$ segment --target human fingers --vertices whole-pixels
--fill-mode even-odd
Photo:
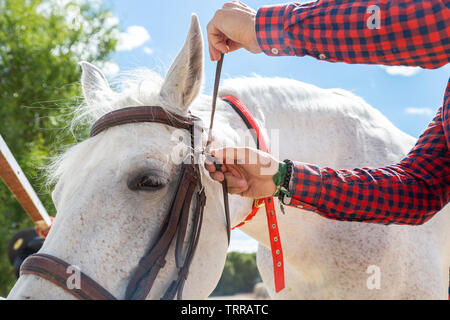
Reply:
[[[229,48],[227,44],[228,37],[222,32],[218,26],[218,13],[216,13],[212,20],[208,23],[207,28],[207,34],[209,50],[210,54],[210,58],[212,61],[216,61],[220,60],[220,57],[222,53],[224,54],[229,52]]]
[[[242,178],[237,177],[234,175],[230,173],[225,173],[225,180],[226,178],[228,188],[228,192],[232,194],[240,194],[248,189],[248,184],[246,180]]]
[[[227,41],[228,49],[229,47],[228,53],[231,52],[239,50],[240,49],[245,47],[241,44],[231,40],[229,40]]]
[[[236,147],[225,147],[219,149],[211,150],[211,154],[220,161],[225,164],[235,164],[239,165],[248,164],[257,164],[260,162],[258,150],[250,148]]]
[[[222,8],[235,8],[246,9],[251,8],[244,3],[240,1],[231,1],[233,2],[228,2],[224,3],[224,4]]]
[[[238,1],[230,1],[232,2],[227,2],[223,4],[222,8],[236,8],[234,7],[238,6]]]
[[[215,173],[210,173],[211,178],[216,181],[221,182],[225,179],[225,177],[223,173],[221,172],[213,172]]]
[[[205,164],[204,165],[206,169],[209,173],[213,173],[216,172],[216,167],[213,163],[209,163],[205,161]]]

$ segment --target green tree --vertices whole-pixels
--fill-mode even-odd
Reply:
[[[230,295],[238,293],[245,293],[252,292],[255,284],[261,281],[256,264],[256,253],[247,253],[231,252],[228,253],[224,269],[220,280],[216,288],[212,294],[213,296]]]
[[[110,10],[97,2],[80,1],[32,0],[0,0],[0,132],[50,214],[55,214],[49,191],[44,188],[44,176],[41,169],[64,147],[84,138],[87,134],[87,130],[81,130],[74,135],[69,129],[71,119],[69,106],[76,104],[81,92],[79,85],[80,71],[77,62],[84,60],[100,62],[105,61],[114,50],[117,42],[116,35],[117,26],[111,23],[112,14]],[[0,183],[0,296],[6,296],[16,280],[7,259],[6,248],[8,241],[18,230],[32,226],[32,222],[3,183]]]

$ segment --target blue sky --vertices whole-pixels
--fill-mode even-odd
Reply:
[[[263,54],[253,55],[243,50],[227,55],[223,71],[223,78],[257,75],[268,77],[286,77],[295,79],[325,88],[339,87],[350,91],[363,98],[370,104],[379,110],[399,128],[415,137],[422,133],[442,102],[450,71],[449,65],[436,70],[413,69],[401,70],[379,66],[357,65],[324,62],[308,57],[268,57]],[[225,1],[211,0],[194,0],[190,1],[106,0],[116,15],[122,30],[120,51],[113,55],[110,73],[121,71],[128,71],[141,67],[147,67],[164,74],[170,66],[184,42],[190,19],[191,13],[196,13],[199,17],[206,41],[206,26],[216,10],[222,6]],[[205,93],[211,93],[214,79],[215,63],[205,59]],[[244,2],[256,9],[261,6],[282,3],[277,1],[263,1],[249,0]],[[205,45],[205,57],[209,56]],[[234,238],[242,239],[238,233]]]

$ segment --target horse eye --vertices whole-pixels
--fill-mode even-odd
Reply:
[[[163,178],[161,177],[156,176],[153,174],[140,174],[131,178],[128,182],[128,188],[131,190],[142,190],[155,191],[160,189],[164,187],[165,186],[165,182]]]

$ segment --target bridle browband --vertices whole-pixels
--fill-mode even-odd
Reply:
[[[112,127],[135,123],[161,123],[175,128],[189,130],[191,137],[191,144],[192,152],[189,160],[181,164],[181,171],[178,185],[167,216],[160,230],[156,243],[151,244],[145,255],[141,258],[137,266],[133,271],[126,290],[125,299],[141,300],[146,298],[150,292],[160,270],[165,266],[167,254],[171,245],[176,237],[175,252],[175,260],[178,271],[178,276],[169,286],[161,299],[182,299],[182,292],[194,254],[198,244],[201,229],[206,198],[202,182],[199,162],[195,153],[195,142],[196,121],[201,120],[193,115],[181,116],[166,110],[158,106],[127,107],[108,113],[97,121],[91,129],[91,138]],[[116,298],[95,281],[81,271],[80,289],[68,289],[67,281],[71,274],[67,274],[68,263],[58,258],[45,254],[38,253],[26,259],[21,266],[21,274],[31,274],[45,278],[80,299],[101,299],[108,300]],[[185,242],[193,197],[196,199],[191,232],[187,241],[187,251],[183,253],[183,247]],[[225,203],[228,241],[230,232],[228,203]]]

